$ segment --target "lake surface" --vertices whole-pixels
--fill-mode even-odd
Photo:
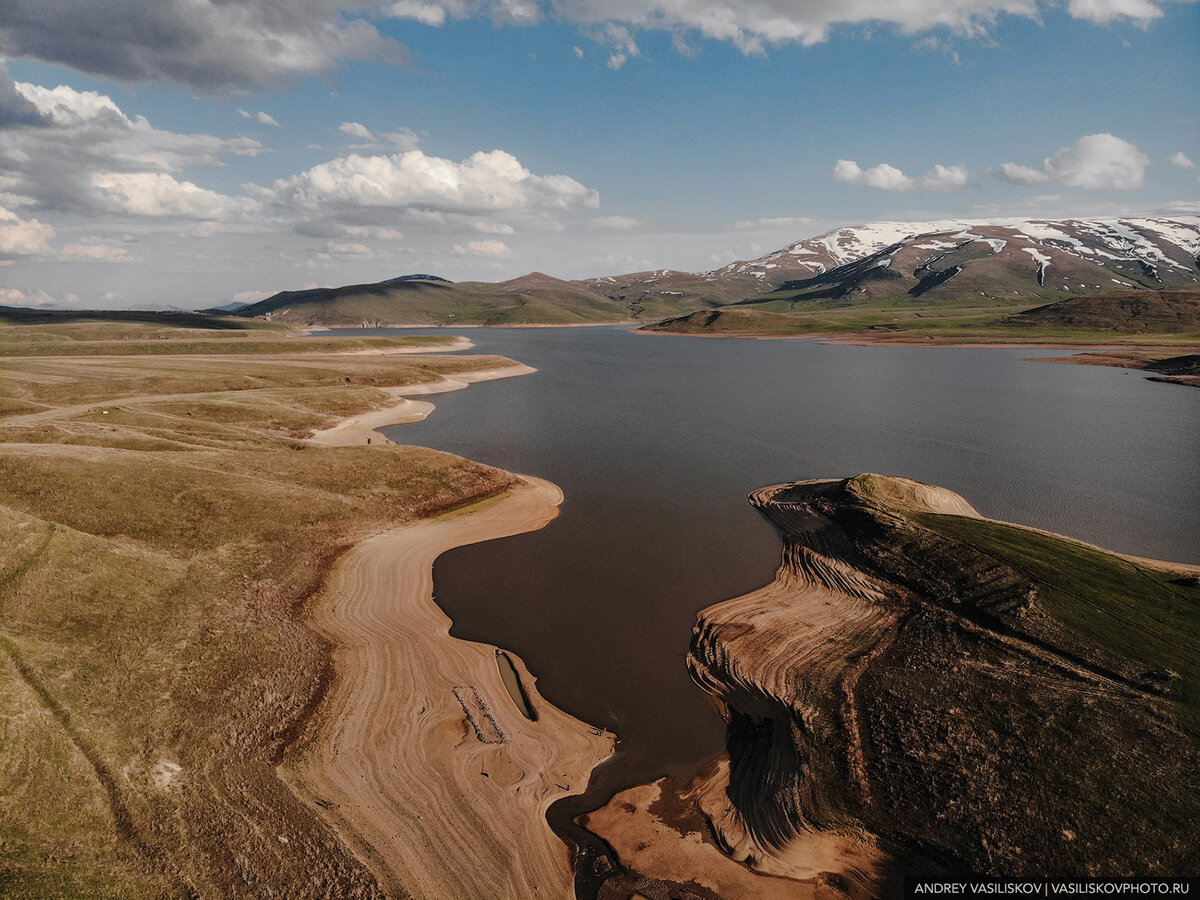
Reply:
[[[527,662],[545,698],[576,716],[618,732],[621,750],[606,777],[609,789],[669,773],[686,774],[723,749],[723,725],[686,673],[684,660],[697,610],[767,584],[780,560],[780,541],[746,501],[748,491],[776,482],[872,472],[905,476],[955,489],[988,516],[1050,529],[1128,553],[1200,563],[1200,389],[1151,382],[1129,370],[1026,362],[1022,358],[1066,353],[1015,349],[907,349],[824,345],[808,340],[703,339],[635,334],[623,327],[464,330],[481,352],[499,353],[538,368],[538,374],[473,385],[468,390],[431,397],[438,409],[424,422],[384,429],[393,440],[437,448],[558,483],[566,494],[559,518],[539,532],[450,551],[434,565],[437,600],[455,622],[453,634],[510,648]]]

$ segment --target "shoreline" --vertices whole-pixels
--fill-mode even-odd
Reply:
[[[382,408],[350,417],[334,426],[314,432],[307,440],[320,446],[347,446],[364,445],[369,441],[371,446],[396,445],[378,430],[384,426],[421,421],[433,411],[434,404],[424,401],[412,400],[411,397],[450,392],[465,388],[474,383],[536,373],[537,369],[521,364],[510,366],[462,373],[454,376],[443,376],[435,381],[384,389],[396,402]]]
[[[556,484],[519,475],[520,484],[499,496],[372,536],[354,546],[337,561],[304,619],[333,646],[331,685],[300,740],[289,747],[277,772],[298,798],[312,806],[389,892],[397,895],[527,897],[532,893],[573,898],[571,850],[551,829],[545,815],[553,801],[584,791],[593,769],[614,752],[616,737],[566,714],[543,699],[522,659],[503,649],[537,717],[531,721],[513,700],[496,660],[500,647],[451,637],[452,622],[433,599],[433,560],[451,548],[539,529],[556,517],[563,496]],[[383,425],[424,418],[434,404],[400,397],[400,403],[346,421],[313,437],[322,446],[354,446]],[[529,366],[513,366],[397,389],[395,394],[431,394],[460,389],[473,382],[534,372]]]
[[[657,331],[645,331],[638,327],[632,333],[639,335],[689,338],[775,340],[812,340],[822,344],[869,347],[888,347],[901,349],[983,349],[1076,350],[1090,352],[1122,352],[1167,353],[1181,355],[1200,350],[1200,343],[1183,344],[1089,343],[1062,341],[1036,342],[999,340],[994,342],[972,341],[941,341],[933,339],[924,342],[895,340],[861,334],[849,334],[833,332],[800,333],[796,334],[738,333],[705,334]]]
[[[448,324],[429,323],[421,324],[400,324],[392,323],[364,328],[351,325],[326,326],[322,325],[296,326],[303,335],[347,329],[369,331],[389,329],[427,329],[431,328],[460,329],[496,328],[500,329],[523,328],[559,328],[598,327],[639,324],[637,320],[622,320],[610,322],[546,323],[503,323],[492,325],[456,323]]]

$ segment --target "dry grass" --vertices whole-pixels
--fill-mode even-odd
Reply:
[[[314,814],[278,781],[273,765],[320,698],[328,672],[328,648],[301,623],[304,605],[337,555],[360,538],[393,525],[496,495],[513,483],[508,475],[446,454],[411,447],[316,448],[295,437],[343,416],[384,404],[382,389],[499,364],[490,357],[341,356],[323,353],[263,358],[5,359],[0,405],[0,680],[0,896],[25,898],[302,896],[334,898],[379,896],[373,879]]]

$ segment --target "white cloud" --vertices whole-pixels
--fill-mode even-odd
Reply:
[[[492,234],[511,235],[515,233],[515,229],[507,223],[499,222],[478,221],[473,224],[474,230],[481,233]]]
[[[388,13],[395,18],[414,20],[429,26],[440,26],[444,24],[447,18],[447,11],[441,4],[430,2],[420,2],[420,0],[399,0],[388,8]]]
[[[736,222],[734,228],[740,230],[763,230],[786,229],[815,226],[817,220],[809,217],[767,217],[754,220],[745,220]]]
[[[211,220],[225,220],[247,211],[249,204],[244,200],[228,197],[185,181],[179,181],[167,173],[153,172],[125,173],[110,172],[92,174],[92,185],[116,208],[124,212],[140,216]]]
[[[360,123],[354,122],[346,122],[339,125],[339,131],[350,136],[364,140],[374,142],[376,139],[373,133],[365,126]]]
[[[594,40],[609,48],[610,56],[607,62],[608,68],[615,70],[621,68],[629,58],[640,56],[640,49],[629,29],[625,26],[610,21],[605,23],[589,35]]]
[[[110,97],[93,91],[79,91],[65,85],[50,88],[30,83],[14,83],[14,88],[36,112],[42,124],[0,129],[0,171],[4,172],[6,193],[23,198],[22,204],[38,209],[92,213],[113,208],[96,190],[91,176],[100,173],[174,173],[186,166],[219,166],[227,155],[254,156],[266,151],[259,141],[243,137],[225,139],[206,134],[182,134],[155,128],[144,116],[127,116]]]
[[[244,109],[240,108],[236,110],[240,116],[246,119],[252,118],[251,113]]]
[[[27,291],[14,288],[0,288],[0,305],[22,307],[34,307],[55,305],[58,301],[44,290]]]
[[[576,56],[576,58],[582,60],[584,57],[584,50],[579,46],[574,46],[573,50]]]
[[[417,133],[407,128],[400,128],[398,131],[382,133],[383,139],[392,144],[395,149],[399,151],[403,151],[417,149],[420,139]]]
[[[914,182],[899,169],[886,163],[882,163],[864,171],[855,161],[839,159],[832,170],[832,175],[836,181],[855,185],[872,187],[885,190],[907,191],[912,189]]]
[[[1196,166],[1193,161],[1181,151],[1174,153],[1170,158],[1170,162],[1175,166],[1186,169],[1192,169]]]
[[[1074,17],[1102,24],[1122,17],[1134,20],[1144,25],[1155,19],[1163,17],[1163,13],[1158,4],[1149,0],[1069,0],[1067,12]]]
[[[938,192],[950,192],[966,189],[969,179],[969,173],[966,167],[961,165],[946,166],[938,164],[924,174],[918,182],[918,186],[923,189]]]
[[[1150,162],[1148,157],[1132,144],[1107,132],[1083,137],[1072,146],[1062,148],[1051,157],[1045,159],[1040,169],[1013,163],[1004,163],[997,174],[1004,180],[1021,185],[1039,185],[1055,183],[1088,189],[1106,189],[1127,190],[1141,188],[1145,182],[1145,171]]]
[[[64,246],[59,253],[58,259],[62,261],[92,261],[116,263],[133,263],[133,259],[124,248],[105,244],[93,244],[71,243]]]
[[[413,209],[436,213],[447,212],[476,213],[500,210],[594,208],[599,204],[597,192],[564,175],[537,175],[524,168],[516,158],[503,151],[477,152],[460,164],[415,150],[384,156],[362,156],[355,154],[330,160],[297,175],[275,181],[270,188],[253,188],[253,194],[278,206],[306,213],[335,212],[339,209]]]
[[[948,166],[937,164],[922,176],[915,179],[906,175],[903,171],[887,163],[881,163],[864,171],[857,162],[842,159],[837,161],[831,173],[835,180],[849,184],[905,192],[916,189],[944,192],[963,190],[968,186],[969,172],[965,166],[958,165]]]
[[[268,125],[276,127],[280,127],[280,123],[277,121],[270,115],[264,111],[259,111],[256,115],[256,120],[261,124]]]
[[[747,54],[763,54],[769,47],[795,43],[810,45],[827,40],[832,29],[839,26],[885,24],[910,34],[939,30],[975,37],[985,36],[1002,16],[1017,16],[1040,21],[1045,9],[1058,4],[1045,0],[892,0],[887,4],[869,0],[640,0],[482,0],[402,0],[393,7],[393,15],[441,25],[447,18],[487,17],[500,24],[530,24],[548,18],[583,26],[587,35],[611,48],[609,66],[616,69],[637,53],[616,44],[606,35],[610,27],[624,30],[632,43],[637,30],[660,30],[670,33],[678,51],[686,55],[696,50],[687,40],[689,33],[731,43]],[[1074,17],[1102,24],[1124,18],[1145,25],[1162,16],[1163,3],[1183,0],[1068,0],[1067,11]]]
[[[767,48],[795,43],[810,45],[825,41],[836,27],[887,25],[909,34],[942,31],[984,37],[1003,16],[1017,16],[1039,21],[1046,10],[1062,6],[1057,0],[772,0],[398,0],[380,5],[362,0],[307,0],[291,3],[257,0],[114,0],[5,0],[5,15],[0,25],[0,47],[9,57],[28,57],[117,81],[176,81],[203,92],[228,92],[244,86],[276,87],[302,74],[325,76],[342,60],[377,59],[397,66],[410,64],[406,46],[380,34],[370,20],[379,13],[436,27],[449,20],[482,17],[503,25],[533,25],[546,20],[570,23],[591,31],[613,25],[630,31],[664,30],[684,54],[692,48],[687,38],[694,35],[730,43],[748,54],[763,54]],[[1166,4],[1184,0],[1067,0],[1069,15],[1098,24],[1127,19],[1144,26],[1161,17]],[[635,54],[615,47],[609,63],[615,67]]]
[[[1052,181],[1052,177],[1047,171],[1033,168],[1029,166],[1012,163],[1003,163],[1000,168],[1000,177],[1011,183],[1022,185],[1038,185],[1047,184]]]
[[[371,249],[362,243],[342,242],[328,242],[323,248],[323,253],[333,256],[363,260],[373,260],[375,255]]]
[[[456,244],[453,249],[454,254],[461,256],[473,256],[495,258],[506,258],[512,255],[510,249],[503,241],[488,239],[490,240],[469,241],[466,245]]]
[[[54,228],[35,219],[24,220],[9,210],[0,206],[0,258],[6,258],[24,256],[45,256],[54,253],[47,242],[55,236]]]
[[[639,219],[622,216],[599,216],[590,220],[590,224],[595,227],[610,230],[630,230],[638,227],[641,223]]]

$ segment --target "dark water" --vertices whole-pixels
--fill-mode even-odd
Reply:
[[[781,481],[871,472],[905,475],[963,493],[984,515],[1047,528],[1129,553],[1200,563],[1200,389],[1153,383],[1127,370],[1023,362],[1021,357],[1054,352],[1005,349],[903,349],[830,346],[808,341],[708,340],[633,334],[625,328],[471,330],[479,351],[506,355],[540,369],[535,375],[485,383],[434,398],[437,409],[426,422],[385,429],[394,440],[442,449],[559,484],[567,497],[558,519],[540,532],[450,551],[434,566],[438,601],[455,622],[454,634],[512,649],[526,661],[546,699],[588,722],[614,729],[621,738],[619,760],[606,775],[611,784],[688,771],[723,748],[721,723],[686,673],[684,659],[697,610],[768,583],[779,560],[779,541],[744,499],[753,488]]]

